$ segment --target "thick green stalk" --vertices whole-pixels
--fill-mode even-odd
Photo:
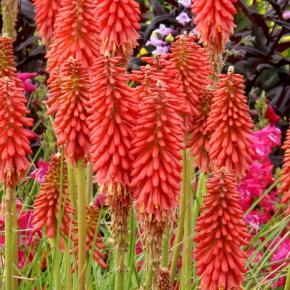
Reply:
[[[202,201],[206,180],[206,174],[205,174],[201,172],[199,176],[198,186],[197,191],[195,197],[193,212],[193,229],[195,229],[195,228],[201,205],[202,205]]]
[[[174,243],[174,247],[173,251],[171,264],[170,269],[170,281],[173,282],[174,280],[177,268],[178,261],[180,254],[181,243],[182,241],[184,229],[185,209],[186,205],[185,184],[185,179],[186,181],[185,174],[185,170],[183,170],[183,174],[181,192],[181,196],[179,209],[179,213],[178,224],[175,238]],[[183,165],[185,164],[186,158],[186,152],[184,149],[183,154]]]
[[[181,289],[186,290],[191,289],[191,285],[192,263],[192,219],[193,215],[192,196],[192,189],[191,191],[192,186],[193,172],[192,159],[189,152],[185,153],[186,158],[184,161],[184,170],[185,172],[183,176],[185,177],[185,196],[186,200],[185,217],[184,224],[183,259],[182,272],[181,279],[180,284],[181,282]]]
[[[288,272],[286,280],[286,282],[284,290],[289,290],[290,288],[290,264],[288,267]]]
[[[162,254],[162,266],[163,268],[167,268],[168,267],[169,253],[169,243],[170,239],[169,226],[167,222],[166,225],[163,236]]]
[[[76,188],[75,175],[75,167],[69,162],[67,162],[68,180],[69,189],[70,197],[72,204],[75,209],[77,208]]]
[[[146,261],[146,272],[145,285],[144,290],[152,290],[152,285],[153,273],[152,260],[151,253],[148,252],[147,254]]]
[[[7,187],[5,197],[5,275],[6,279],[5,280],[6,290],[14,290],[18,289],[17,283],[17,279],[13,279],[14,272],[17,266],[18,258],[14,253],[18,253],[17,240],[17,227],[16,204],[16,190],[10,187]],[[16,223],[14,222],[16,218]]]
[[[89,205],[92,200],[93,188],[93,170],[92,163],[89,162],[86,169],[86,204]]]
[[[7,34],[8,36],[13,38],[16,37],[15,23],[17,18],[18,6],[18,0],[2,0],[2,7],[3,23],[2,34]]]
[[[86,182],[85,169],[83,165],[83,161],[81,160],[77,162],[77,169],[76,167],[77,174],[77,191],[78,195],[77,202],[77,210],[78,214],[77,218],[78,222],[78,281],[78,290],[85,290],[86,274],[85,268],[86,264],[86,222],[85,218],[86,204],[86,200],[85,196],[86,192]]]
[[[124,275],[125,273],[124,268],[125,270],[124,260],[125,256],[123,251],[119,249],[116,249],[116,251],[115,256],[117,269],[115,279],[115,290],[124,290]]]

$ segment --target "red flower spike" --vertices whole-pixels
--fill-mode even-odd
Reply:
[[[29,166],[29,162],[25,156],[32,153],[29,139],[34,139],[34,133],[24,127],[31,127],[33,124],[33,119],[25,117],[29,112],[26,107],[27,102],[24,93],[23,86],[16,86],[15,82],[4,76],[4,79],[0,79],[0,180],[6,186],[15,187],[25,174]]]
[[[193,14],[196,16],[194,21],[196,25],[196,29],[198,33],[203,44],[207,46],[213,56],[218,55],[222,53],[232,33],[235,26],[234,21],[234,17],[236,13],[236,10],[233,3],[237,3],[237,0],[214,0],[210,1],[206,0],[193,0],[192,9]]]
[[[63,0],[60,10],[55,22],[55,27],[54,36],[47,56],[49,64],[49,71],[51,71],[58,65],[62,65],[70,56],[80,61],[85,68],[87,68],[91,66],[100,53],[100,49],[98,46],[98,25],[96,19],[96,3],[92,0]]]
[[[61,0],[35,0],[33,1],[35,8],[35,18],[36,22],[37,30],[42,39],[47,43],[50,41],[53,35],[54,30],[54,26],[56,18],[61,6]]]
[[[101,31],[101,39],[103,39],[103,49],[109,52],[113,55],[117,55],[122,56],[122,55],[129,56],[132,52],[132,51],[138,44],[137,40],[139,36],[138,31],[140,28],[139,22],[141,13],[140,11],[139,4],[134,0],[97,0],[97,14],[100,21]]]
[[[201,47],[195,43],[195,37],[190,35],[183,35],[178,37],[172,45],[172,49],[171,60],[174,64],[178,72],[178,78],[182,81],[184,90],[186,94],[186,105],[189,109],[190,119],[197,117],[201,114],[198,109],[198,104],[199,104],[204,93],[205,88],[210,85],[210,81],[209,77],[212,73],[208,55],[205,49]]]
[[[204,203],[201,209],[201,214],[197,222],[196,235],[195,239],[196,243],[195,253],[197,265],[197,273],[200,277],[201,283],[200,289],[208,289],[212,290],[227,289],[241,289],[241,285],[243,281],[243,275],[246,271],[245,265],[247,256],[245,252],[241,250],[241,246],[246,246],[250,237],[247,232],[247,228],[243,218],[243,213],[239,204],[239,197],[234,180],[234,176],[221,170],[217,172],[209,178],[207,186],[207,195],[205,196]]]
[[[107,266],[104,260],[105,256],[101,251],[102,250],[106,248],[105,244],[103,243],[103,239],[100,234],[97,233],[98,225],[99,210],[95,207],[94,206],[90,206],[86,208],[86,226],[87,230],[86,245],[86,250],[88,255],[89,255],[91,250],[94,249],[93,256],[94,260],[98,263],[101,268],[106,268]],[[75,234],[72,239],[74,243],[75,257],[76,255],[77,262],[78,260],[77,252],[78,246],[78,229],[76,226],[75,230]],[[93,245],[94,240],[95,244]]]
[[[279,189],[279,193],[282,194],[282,203],[286,203],[285,204],[289,203],[288,208],[288,212],[290,215],[290,127],[287,132],[286,140],[283,146],[284,151],[285,149],[284,161],[282,170],[281,185]]]
[[[200,116],[194,119],[194,120],[189,126],[188,143],[191,149],[192,154],[195,158],[195,163],[197,167],[199,167],[202,172],[208,172],[210,167],[210,161],[209,154],[210,148],[209,143],[210,137],[210,133],[208,129],[208,119],[210,111],[212,97],[212,91],[208,90],[205,90],[199,104],[197,108],[200,112]]]
[[[157,84],[157,81],[161,81],[165,83],[170,91],[176,96],[176,101],[175,105],[178,112],[182,114],[188,112],[185,102],[186,96],[183,91],[182,82],[178,78],[179,74],[173,63],[167,60],[168,55],[163,56],[155,58],[151,57],[145,57],[141,58],[141,60],[148,63],[146,66],[141,67],[141,71],[133,71],[130,77],[133,80],[141,84],[141,85],[136,88],[136,94],[139,98],[139,102],[145,97],[150,95],[151,88],[154,87],[155,88]]]
[[[157,81],[156,86],[151,88],[150,96],[144,96],[140,104],[139,115],[135,129],[134,127],[135,136],[133,143],[134,148],[132,151],[135,157],[133,164],[131,186],[134,190],[134,194],[139,210],[144,214],[151,215],[158,220],[168,219],[168,215],[177,204],[180,192],[181,159],[180,152],[182,148],[183,136],[183,120],[176,108],[180,101],[167,85],[161,81]]]
[[[82,66],[80,61],[71,58],[64,63],[61,73],[62,75],[62,92],[58,100],[59,107],[55,117],[54,126],[57,136],[57,141],[58,145],[65,145],[65,156],[72,162],[76,162],[88,156],[90,147],[88,123],[89,112],[88,114],[90,94],[89,90],[90,84],[88,75],[86,69]]]
[[[45,182],[41,186],[40,191],[37,196],[34,202],[33,229],[35,232],[42,229],[46,226],[46,236],[53,239],[56,236],[57,222],[60,207],[59,204],[60,189],[60,185],[61,159],[61,154],[56,154],[51,157],[48,171],[45,177]],[[67,170],[66,163],[64,160],[63,165],[62,180],[62,193],[61,208],[63,212],[62,217],[60,229],[62,234],[69,237],[69,230],[72,223],[71,215],[73,211],[69,200],[68,189]],[[61,239],[61,247],[63,243]]]
[[[213,92],[213,96],[211,110],[208,121],[208,130],[212,132],[209,144],[210,150],[209,154],[215,168],[219,169],[225,166],[229,171],[233,171],[236,176],[238,176],[248,169],[252,161],[253,152],[251,139],[253,124],[250,115],[246,97],[244,93],[244,81],[242,76],[238,74],[234,74],[231,67],[227,75],[220,75],[216,90]]]
[[[96,181],[103,185],[118,184],[126,186],[130,184],[130,179],[129,175],[132,156],[130,152],[131,148],[131,143],[133,135],[132,130],[133,125],[136,119],[137,104],[134,95],[134,90],[128,86],[129,77],[126,73],[125,69],[117,66],[121,62],[121,57],[100,57],[92,67],[91,98],[90,118],[89,119],[91,134],[91,157],[96,175]]]
[[[48,80],[48,91],[49,97],[47,101],[48,108],[47,113],[48,115],[52,115],[56,113],[58,111],[59,107],[59,99],[62,94],[62,81],[61,76],[60,67],[56,67],[53,73],[50,73]]]

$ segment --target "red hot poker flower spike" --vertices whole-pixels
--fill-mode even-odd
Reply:
[[[208,172],[210,165],[210,161],[209,154],[210,148],[209,143],[210,137],[210,133],[208,129],[208,119],[210,111],[212,96],[212,91],[208,89],[204,91],[203,96],[197,108],[200,112],[200,116],[194,119],[192,123],[189,126],[189,134],[188,138],[189,138],[188,142],[192,152],[192,154],[195,158],[195,163],[197,167],[199,167],[202,172]]]
[[[25,128],[33,126],[33,120],[24,116],[29,113],[26,107],[26,100],[22,86],[16,86],[15,82],[10,80],[7,76],[6,78],[0,80],[0,179],[6,187],[15,187],[20,180],[24,175],[29,166],[29,162],[26,157],[27,154],[31,154],[30,141],[34,136],[33,132]]]
[[[76,162],[88,156],[90,147],[88,123],[89,112],[88,114],[90,94],[89,89],[90,86],[89,79],[86,69],[81,65],[80,61],[71,58],[63,64],[63,68],[61,72],[62,76],[62,92],[58,99],[59,109],[56,114],[54,125],[57,136],[57,141],[58,145],[65,145],[65,154],[71,162]]]
[[[134,148],[132,151],[135,157],[133,164],[131,185],[134,190],[134,197],[136,198],[138,209],[146,215],[152,216],[158,220],[168,219],[168,215],[176,205],[179,197],[180,189],[181,160],[180,151],[182,147],[183,137],[183,120],[176,109],[176,105],[180,103],[176,96],[162,81],[158,81],[156,85],[151,88],[151,93],[147,96],[143,96],[139,109],[139,114],[136,127],[134,128],[135,136],[133,143]]]
[[[286,140],[283,146],[283,148],[285,151],[283,167],[282,171],[281,184],[279,191],[282,195],[282,202],[286,204],[289,203],[288,207],[288,211],[290,215],[290,127],[287,132]]]
[[[129,56],[137,45],[138,31],[140,27],[139,23],[140,17],[140,13],[139,4],[134,0],[97,0],[98,12],[98,16],[100,20],[101,30],[101,39],[103,39],[103,47],[105,51],[109,51],[113,55],[122,55]]]
[[[46,43],[52,38],[54,30],[54,24],[61,5],[61,0],[34,0],[35,10],[35,16],[37,28],[39,34]]]
[[[178,71],[179,79],[182,81],[184,90],[186,94],[186,105],[189,109],[190,116],[190,120],[195,117],[199,117],[201,113],[197,108],[199,104],[204,93],[205,88],[210,85],[210,81],[209,77],[212,73],[208,55],[204,49],[195,43],[195,37],[193,36],[181,35],[183,36],[179,36],[172,46],[172,50],[171,59],[175,66]]]
[[[214,56],[222,53],[225,47],[225,45],[228,41],[230,36],[233,32],[234,26],[234,17],[236,13],[236,10],[233,3],[238,2],[235,0],[214,0],[210,1],[206,0],[193,0],[192,9],[193,14],[196,16],[194,21],[196,25],[196,29],[200,36],[201,41],[206,45]]]
[[[44,227],[46,227],[46,236],[49,238],[54,238],[56,234],[57,225],[57,221],[59,213],[60,208],[59,204],[60,188],[61,154],[56,154],[51,157],[48,171],[45,177],[45,182],[41,186],[40,191],[35,200],[34,205],[33,227],[35,232],[36,231],[40,230]],[[63,162],[62,183],[62,195],[61,208],[63,212],[61,223],[61,231],[65,236],[69,236],[69,231],[72,220],[71,221],[72,208],[69,201],[68,190],[67,169],[66,164],[67,163]],[[61,246],[63,246],[63,240],[61,240]]]
[[[92,145],[91,150],[91,155],[92,161],[96,175],[97,182],[104,185],[113,184],[120,184],[128,187],[130,181],[129,173],[132,157],[131,151],[132,128],[136,118],[137,104],[134,98],[134,90],[128,86],[129,77],[126,73],[124,68],[118,67],[118,63],[121,61],[121,57],[100,57],[92,68],[92,74],[93,78],[91,86],[91,107],[90,111],[91,115],[89,120],[90,124]]]
[[[60,65],[71,56],[80,61],[85,68],[90,67],[99,55],[98,38],[98,25],[96,19],[96,6],[95,1],[89,0],[63,0],[60,10],[55,23],[55,30],[53,40],[47,56],[50,64],[49,70],[52,70],[57,64]]]
[[[103,242],[103,238],[96,232],[98,229],[98,223],[99,211],[96,207],[92,206],[90,206],[86,208],[86,226],[87,230],[86,245],[86,250],[88,255],[89,255],[91,250],[94,249],[93,256],[94,260],[99,264],[101,268],[106,268],[107,266],[104,260],[105,255],[100,251],[106,248],[106,247],[104,243]],[[78,260],[77,254],[78,244],[78,230],[76,226],[75,230],[75,234],[72,238],[74,243],[75,255]],[[95,245],[93,245],[94,240],[95,241]]]
[[[252,157],[253,153],[251,143],[251,138],[253,123],[250,116],[246,98],[244,94],[244,81],[241,75],[233,73],[233,68],[231,67],[227,75],[220,75],[216,90],[213,93],[212,105],[208,121],[208,128],[212,133],[209,144],[210,150],[209,154],[214,166],[219,169],[225,167],[237,176],[243,173],[247,170],[252,161]]]
[[[195,252],[197,264],[197,273],[201,280],[201,289],[219,290],[220,289],[240,289],[243,281],[243,274],[246,270],[245,265],[247,254],[239,247],[247,245],[249,238],[246,225],[243,219],[243,213],[239,204],[239,197],[233,175],[226,173],[222,170],[217,172],[209,178],[204,204],[201,209],[201,214],[198,220],[196,230],[197,234],[195,238],[196,244],[196,248]]]

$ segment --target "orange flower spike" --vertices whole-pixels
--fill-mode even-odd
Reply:
[[[15,82],[4,76],[4,79],[0,79],[0,181],[7,187],[15,187],[19,181],[23,178],[30,164],[25,155],[31,154],[30,141],[34,136],[33,132],[25,128],[33,126],[33,119],[25,117],[29,112],[26,107],[26,103],[27,103],[22,86],[16,86]]]
[[[210,137],[210,133],[208,129],[208,119],[210,111],[212,96],[212,92],[208,89],[204,91],[203,96],[197,108],[200,112],[200,116],[194,119],[194,120],[189,126],[189,133],[188,138],[189,138],[188,142],[192,152],[192,154],[195,158],[195,163],[197,167],[199,167],[202,172],[208,172],[210,165],[209,151],[210,149],[209,143]]]
[[[279,193],[282,194],[282,203],[288,204],[288,212],[290,215],[290,127],[287,132],[286,139],[285,144],[284,142],[283,149],[285,150],[284,161],[282,170],[281,185],[279,189]]]
[[[58,17],[56,18],[55,25],[54,37],[47,56],[50,64],[50,72],[56,65],[60,65],[71,56],[80,61],[85,68],[87,68],[91,66],[100,53],[100,49],[98,46],[98,24],[96,20],[96,3],[92,0],[63,0],[62,5],[59,11]]]
[[[91,107],[90,111],[91,115],[89,119],[90,124],[92,148],[91,149],[91,157],[95,172],[97,182],[104,185],[113,184],[120,184],[124,186],[128,186],[130,182],[129,172],[132,158],[131,149],[131,142],[133,137],[132,128],[136,120],[137,108],[137,102],[134,97],[134,90],[128,86],[129,77],[124,68],[118,67],[118,65],[122,59],[119,57],[100,57],[96,62],[92,68],[91,97]]]
[[[158,81],[154,88],[152,86],[150,95],[144,96],[141,102],[139,110],[139,115],[135,129],[134,127],[135,136],[133,143],[134,148],[132,151],[135,157],[132,167],[132,181],[131,186],[134,190],[134,196],[137,202],[137,205],[141,213],[148,216],[152,215],[157,220],[162,221],[170,215],[171,211],[177,204],[180,191],[181,160],[180,151],[182,147],[183,137],[183,120],[176,109],[179,100],[176,100],[177,96],[162,81]]]
[[[134,0],[97,0],[98,11],[97,15],[98,15],[100,21],[101,31],[101,37],[103,40],[103,47],[104,51],[109,51],[112,55],[116,55],[123,56],[121,55],[129,56],[134,48],[138,45],[137,39],[139,38],[138,31],[140,28],[139,22],[141,13],[140,11],[139,4]]]
[[[33,1],[35,8],[35,18],[36,22],[37,30],[44,42],[48,43],[51,39],[53,35],[54,30],[54,26],[57,15],[61,6],[61,0],[35,0]]]
[[[250,238],[245,222],[243,220],[243,213],[239,204],[239,197],[233,175],[222,170],[215,173],[209,178],[207,186],[207,195],[205,196],[204,203],[201,209],[201,214],[197,222],[195,242],[196,241],[195,257],[197,264],[197,272],[201,281],[200,289],[209,289],[213,290],[226,289],[241,289],[241,285],[243,281],[243,273],[247,272],[245,267],[247,256],[245,252],[241,249],[241,246],[246,246]]]
[[[217,84],[217,88],[213,93],[212,105],[208,121],[208,129],[212,134],[209,143],[210,150],[209,155],[214,167],[218,169],[225,167],[230,171],[233,171],[236,176],[244,173],[249,167],[252,161],[253,150],[251,144],[252,143],[251,138],[253,123],[250,116],[249,109],[244,91],[244,81],[242,76],[233,72],[233,67],[230,67],[228,74],[219,76],[219,80]]]
[[[90,83],[88,74],[86,69],[82,66],[80,61],[71,58],[64,63],[61,73],[62,75],[62,92],[58,100],[59,107],[55,117],[54,126],[56,132],[58,145],[65,145],[65,155],[73,163],[86,157],[89,155],[90,142],[89,137],[88,121],[89,113],[88,114],[89,106],[90,93],[89,91]]]
[[[92,249],[94,249],[93,257],[94,259],[99,265],[103,269],[107,267],[107,266],[104,260],[105,255],[100,251],[106,248],[106,247],[100,234],[96,233],[96,231],[98,228],[98,223],[99,211],[96,207],[92,206],[90,206],[86,208],[86,225],[87,229],[86,248],[87,253],[89,256],[91,248]],[[76,231],[74,237],[73,235],[74,248],[76,252],[76,256],[77,258],[78,241],[77,226],[75,229]],[[95,245],[92,244],[95,239]]]
[[[192,118],[200,116],[200,113],[197,107],[200,102],[203,95],[204,90],[210,83],[209,77],[212,73],[208,55],[205,49],[201,47],[195,43],[195,37],[190,35],[180,35],[172,45],[171,61],[173,62],[175,66],[178,71],[178,78],[182,81],[184,90],[186,94],[186,107],[188,107],[190,116]]]
[[[234,22],[234,18],[236,11],[234,4],[238,0],[214,0],[210,1],[206,0],[193,0],[192,9],[193,14],[196,16],[194,20],[196,25],[196,29],[200,36],[202,43],[207,46],[213,56],[219,55],[223,52],[224,48],[230,37],[233,32],[235,26]]]
[[[61,155],[59,153],[52,156],[50,160],[49,169],[45,177],[45,182],[41,186],[40,191],[36,197],[34,204],[33,226],[33,230],[36,231],[40,230],[46,227],[46,236],[49,238],[54,238],[56,234],[57,224],[57,220],[59,212],[59,198],[60,194],[59,190],[60,186]],[[67,170],[66,164],[67,163],[63,162],[62,183],[62,197],[61,206],[62,210],[61,231],[65,236],[69,236],[69,229],[72,222],[71,215],[73,210],[69,201],[68,189]]]

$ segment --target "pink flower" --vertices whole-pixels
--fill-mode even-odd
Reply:
[[[36,87],[31,81],[31,79],[37,76],[39,74],[35,73],[23,72],[25,73],[17,73],[17,77],[23,82],[24,88],[27,93],[30,93],[35,91]]]
[[[44,160],[39,160],[37,163],[38,168],[37,168],[30,173],[31,178],[37,180],[40,184],[44,183],[45,179],[45,176],[49,168],[49,163],[47,162],[42,161]]]
[[[94,205],[95,206],[99,208],[100,208],[104,205],[106,197],[105,193],[104,192],[100,192],[97,196],[95,200]]]

